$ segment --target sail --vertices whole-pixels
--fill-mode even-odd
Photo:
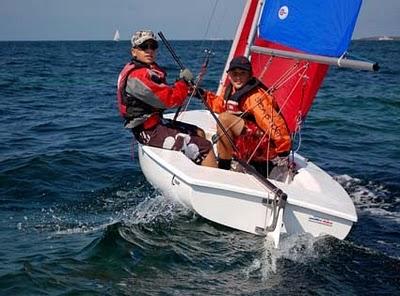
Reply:
[[[304,52],[328,56],[341,56],[348,48],[361,4],[361,0],[295,0],[275,0],[273,1],[266,1],[259,24],[259,36],[263,39],[285,45]]]
[[[241,55],[248,56],[248,51],[249,47],[248,40],[250,36],[254,35],[256,28],[256,21],[259,15],[261,6],[260,5],[260,0],[248,0],[245,7],[232,44],[225,68],[219,86],[217,93],[220,94],[227,83],[227,77],[226,73],[230,61],[233,57]]]
[[[117,31],[115,32],[113,40],[115,41],[119,41],[120,39],[120,37],[119,30],[115,30]]]
[[[281,0],[267,1],[262,5],[261,1],[249,0],[248,5],[256,8],[251,13],[252,21],[247,20],[248,33],[245,26],[239,26],[235,39],[245,40],[246,48],[240,47],[243,42],[234,43],[230,55],[234,56],[241,55],[248,56],[252,62],[254,75],[260,79],[270,90],[277,102],[291,132],[296,132],[302,125],[328,69],[328,65],[297,58],[279,57],[251,49],[255,46],[270,49],[276,49],[296,53],[304,53],[321,56],[332,57],[340,57],[345,53],[349,45],[361,4],[362,0]],[[245,11],[241,21],[250,15]],[[226,78],[222,78],[222,84],[226,84]]]

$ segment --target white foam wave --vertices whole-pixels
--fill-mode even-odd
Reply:
[[[392,193],[382,184],[375,183],[371,181],[367,182],[363,181],[360,179],[352,177],[348,175],[341,175],[334,177],[346,190],[350,195],[354,202],[358,209],[359,208],[383,207],[385,206],[400,202],[400,197],[395,197],[391,196]]]
[[[400,205],[400,197],[393,196],[393,195],[384,185],[375,183],[370,181],[368,183],[356,178],[346,175],[342,175],[334,177],[346,190],[350,195],[357,209],[360,213],[370,215],[376,218],[383,223],[400,223],[400,212],[394,210],[399,203]]]
[[[156,191],[140,190],[134,188],[131,190],[119,190],[115,193],[116,197],[111,194],[107,194],[107,196],[101,196],[89,204],[85,203],[68,206],[63,205],[44,208],[33,217],[18,220],[16,227],[19,231],[25,231],[32,228],[42,231],[49,231],[51,235],[62,235],[81,234],[102,231],[110,225],[115,223],[122,222],[126,225],[156,223],[158,222],[169,223],[174,220],[177,215],[185,215],[190,211],[172,200],[159,195]],[[34,220],[35,224],[29,223]],[[140,204],[137,200],[141,200]]]
[[[180,204],[171,199],[165,197],[161,195],[154,196],[156,197],[149,196],[136,206],[131,208],[125,209],[120,213],[120,220],[124,221],[126,225],[146,224],[159,221],[170,222],[174,220],[176,216],[188,213],[190,210],[185,208]]]
[[[306,235],[298,235],[288,236],[281,239],[279,248],[274,248],[272,242],[265,240],[264,251],[260,257],[255,259],[242,271],[246,277],[250,277],[250,275],[255,273],[260,272],[263,281],[270,281],[273,277],[276,281],[276,275],[279,274],[279,260],[284,259],[299,263],[308,263],[320,259],[321,255],[316,249],[316,242],[324,239],[323,237],[315,238],[310,235]]]
[[[116,223],[114,222],[111,222],[107,223],[95,226],[85,225],[80,225],[76,227],[69,228],[61,230],[61,225],[56,225],[55,227],[59,229],[54,233],[57,235],[61,235],[80,234],[84,234],[96,232],[101,231],[105,229],[110,225]]]
[[[377,217],[383,221],[387,222],[389,221],[396,224],[400,224],[400,213],[398,212],[392,212],[382,208],[367,208],[369,209],[365,209],[364,211],[369,213],[374,216]]]

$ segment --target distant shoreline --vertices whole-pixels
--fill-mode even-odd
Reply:
[[[353,39],[357,41],[359,40],[376,41],[391,41],[396,40],[396,41],[400,40],[400,36],[370,36],[372,37],[368,37]]]
[[[107,41],[114,42],[118,43],[117,42],[117,41],[103,39],[105,40],[90,40],[92,39],[85,40],[81,39],[73,40],[74,39],[56,40],[49,39],[47,40],[0,40],[0,42],[103,42]],[[400,36],[387,36],[383,35],[385,36],[376,36],[357,38],[352,39],[352,41],[398,41],[400,40]],[[228,39],[204,39],[206,40],[198,39],[171,39],[170,41],[178,42],[195,41],[199,41],[204,42],[202,41],[223,42],[231,42],[234,40]],[[118,42],[130,42],[130,40],[126,39],[127,40],[122,39],[118,41]]]

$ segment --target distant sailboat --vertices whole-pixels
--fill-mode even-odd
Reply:
[[[114,36],[113,40],[115,41],[119,41],[120,39],[120,37],[119,30],[116,30]]]

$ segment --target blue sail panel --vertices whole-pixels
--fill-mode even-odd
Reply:
[[[260,20],[259,27],[259,37],[263,39],[282,44],[287,46],[307,53],[314,54],[339,57],[346,51],[349,45],[361,5],[362,0],[267,0],[264,6]]]

